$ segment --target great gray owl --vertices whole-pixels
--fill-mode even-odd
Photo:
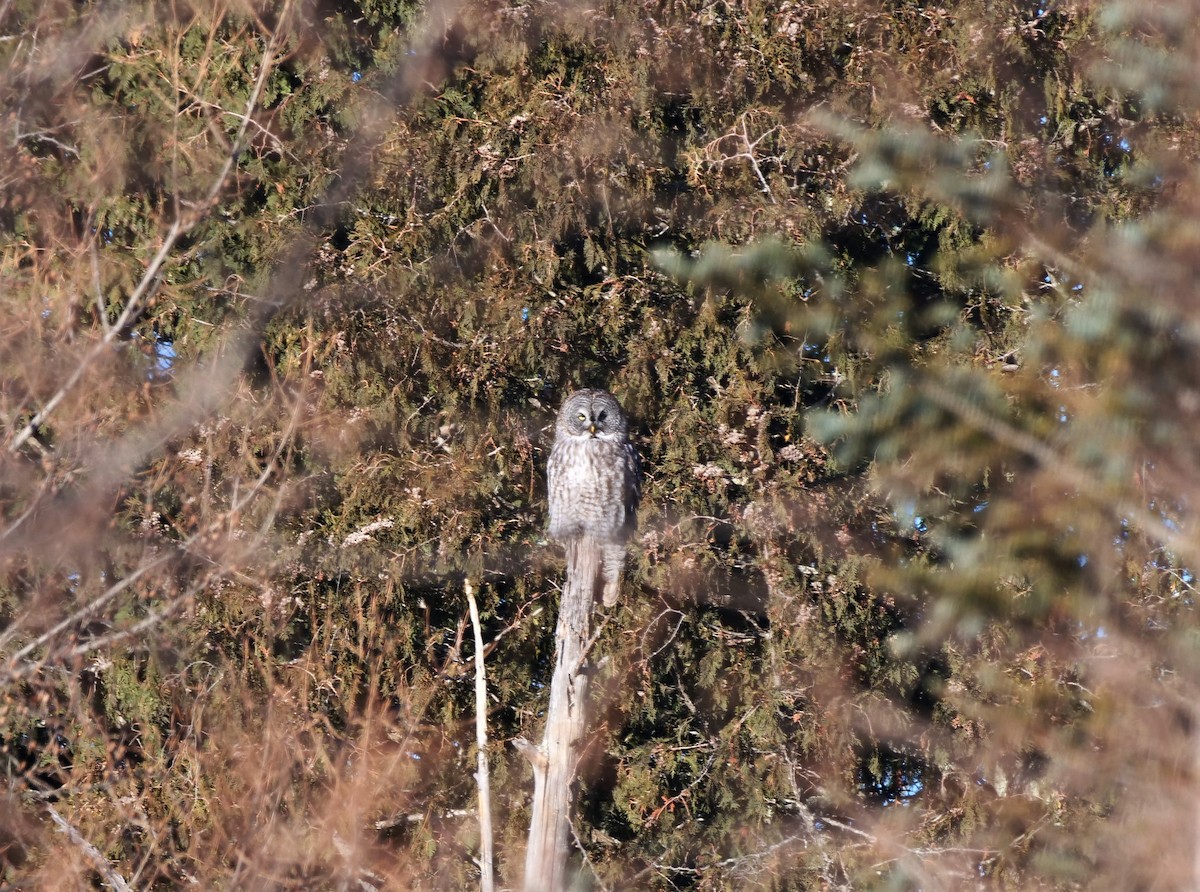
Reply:
[[[549,536],[563,543],[589,535],[602,547],[603,604],[611,607],[616,603],[625,555],[625,543],[636,527],[636,514],[639,498],[639,462],[636,450],[628,438],[628,422],[617,399],[606,390],[584,389],[571,394],[563,403],[557,416],[555,440],[548,460]]]

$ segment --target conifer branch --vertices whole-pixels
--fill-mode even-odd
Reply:
[[[1117,515],[1129,519],[1147,534],[1191,562],[1200,564],[1200,550],[1193,536],[1172,528],[1163,519],[1144,507],[1124,497],[1108,495],[1100,491],[1096,479],[1051,447],[1027,432],[992,414],[975,402],[938,384],[927,382],[921,386],[921,392],[930,400],[1005,446],[1027,456],[1053,472],[1062,480],[1071,484],[1081,496],[1108,506]]]

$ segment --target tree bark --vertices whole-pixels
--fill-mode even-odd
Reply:
[[[524,892],[560,892],[566,888],[572,784],[578,763],[579,747],[586,724],[585,712],[588,677],[582,670],[589,639],[589,625],[601,560],[602,551],[598,543],[588,538],[567,543],[567,570],[556,630],[556,661],[551,683],[544,738],[540,747],[526,747],[534,773],[533,807],[525,864]]]

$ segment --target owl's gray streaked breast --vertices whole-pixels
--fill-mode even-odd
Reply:
[[[638,461],[633,445],[628,441],[628,422],[617,399],[606,390],[584,389],[571,394],[561,406],[556,422],[556,438],[548,461],[549,533],[552,538],[563,541],[587,535],[611,545],[623,543],[634,529],[636,509],[639,500]]]
[[[587,436],[557,438],[549,461],[550,530],[555,539],[589,534],[605,541],[624,539],[630,519],[630,493],[634,485],[629,445]]]

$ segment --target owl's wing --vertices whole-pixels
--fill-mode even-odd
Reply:
[[[640,502],[643,478],[641,461],[635,446],[630,442],[625,442],[622,456],[625,482],[624,491],[624,499],[627,531],[631,533],[636,529],[637,523],[636,515]]]

